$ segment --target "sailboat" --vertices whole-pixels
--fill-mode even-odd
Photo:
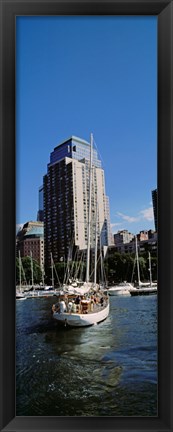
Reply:
[[[137,266],[138,282],[138,286],[139,287],[130,289],[130,294],[133,296],[139,295],[143,295],[156,294],[157,292],[157,285],[156,285],[152,283],[151,264],[151,256],[149,252],[149,264],[150,278],[150,282],[141,282],[140,277],[139,259],[138,252],[137,237],[137,235],[135,239],[136,241],[136,258]]]
[[[152,281],[152,277],[151,262],[151,255],[149,251],[149,259],[148,257],[149,261],[149,266],[150,280],[150,287],[157,287],[157,281],[156,283]]]
[[[53,296],[57,294],[57,290],[55,289],[54,278],[54,269],[59,283],[59,279],[57,274],[56,269],[54,265],[54,261],[53,258],[52,253],[50,254],[51,258],[51,265],[52,281],[52,285],[45,285],[44,280],[44,271],[42,267],[42,276],[43,282],[42,289],[39,289],[37,292],[37,296],[35,297],[40,298],[49,297]]]
[[[34,276],[33,261],[32,251],[30,249],[30,260],[31,276],[31,287],[29,291],[27,293],[27,298],[34,298],[38,297],[38,291],[35,290],[34,280]]]
[[[19,291],[16,291],[16,300],[25,300],[26,298],[26,297],[22,291],[21,276],[22,264],[21,260],[20,251],[19,252]]]
[[[96,272],[97,268],[96,264],[97,258],[97,215],[96,218],[95,253],[94,280],[94,283],[90,282],[90,249],[91,227],[91,206],[92,174],[92,163],[93,141],[93,136],[91,133],[90,152],[90,163],[89,186],[89,197],[88,220],[88,228],[87,251],[86,278],[86,280],[79,289],[78,287],[80,295],[74,294],[74,297],[72,301],[72,296],[69,296],[68,293],[61,296],[58,303],[53,305],[52,308],[53,318],[62,324],[74,327],[85,327],[97,324],[103,321],[108,317],[109,313],[109,297],[103,293],[103,291],[99,290],[99,286],[96,282]],[[96,211],[97,214],[97,208]]]

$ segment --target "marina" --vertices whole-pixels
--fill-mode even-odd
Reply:
[[[40,298],[39,302],[36,298],[22,302],[16,300],[16,341],[17,345],[16,370],[16,415],[23,416],[43,415],[52,416],[157,416],[157,296],[141,296],[137,297],[125,296],[111,296],[110,301],[110,313],[106,320],[97,325],[83,328],[73,328],[58,325],[52,316],[51,309],[55,298]]]
[[[129,90],[134,93],[140,74],[135,61],[137,49],[129,58],[130,46],[126,52],[124,44],[118,61],[118,51],[112,58],[112,53],[124,36],[120,39],[114,23],[112,28],[108,17],[100,26],[101,20],[81,22],[64,19],[46,24],[46,37],[51,35],[49,50],[51,54],[51,73],[46,74],[43,85],[42,76],[31,94],[39,100],[54,80],[52,71],[57,71],[53,91],[48,92],[50,96],[49,113],[44,122],[44,137],[38,137],[34,126],[37,118],[43,123],[42,103],[34,118],[23,122],[23,109],[20,113],[23,136],[19,146],[22,150],[22,161],[20,173],[22,196],[19,189],[18,201],[22,209],[17,214],[16,241],[16,334],[17,350],[16,367],[17,415],[22,416],[157,416],[157,296],[148,294],[157,294],[157,208],[156,170],[154,164],[154,144],[157,140],[145,135],[152,116],[144,126],[136,120],[140,112],[139,107],[143,110],[151,92],[150,86],[148,97],[145,89],[143,99],[136,100]],[[31,55],[29,63],[24,49],[23,54],[23,68],[19,76],[27,75],[33,58],[34,43],[31,50],[30,33],[34,26],[28,33],[28,48]],[[48,51],[42,59],[41,40],[39,50],[43,63],[38,63],[39,70],[47,71]],[[129,70],[130,63],[137,73],[134,84],[131,85]],[[98,41],[105,34],[106,49],[103,57]],[[67,100],[73,100],[73,108],[69,110],[64,97],[66,93]],[[131,99],[137,108],[136,114],[130,119],[132,108]],[[28,135],[25,124],[30,125],[31,138],[26,146]],[[147,168],[141,177],[141,167],[147,159]],[[153,142],[153,152],[146,147],[146,142]],[[40,19],[36,26],[40,29],[36,42],[42,33]],[[55,29],[60,36],[53,43]],[[109,86],[104,86],[107,70]],[[29,158],[32,157],[32,168],[28,169]],[[125,41],[130,41],[132,27]],[[141,62],[140,71],[145,71],[145,65]],[[133,44],[138,40],[135,29]],[[38,204],[32,195],[38,193]],[[43,86],[40,95],[38,91],[41,81]],[[48,119],[52,118],[55,123],[49,124]],[[62,57],[58,53],[63,46]],[[35,104],[30,105],[31,114]],[[27,160],[27,174],[24,169]],[[69,99],[70,92],[76,91]],[[146,118],[141,111],[141,119]],[[123,90],[126,83],[129,89]],[[78,34],[77,42],[73,37]],[[123,64],[121,58],[125,52]],[[90,44],[91,54],[88,58]],[[48,75],[49,81],[45,88]],[[146,40],[146,28],[144,34]]]

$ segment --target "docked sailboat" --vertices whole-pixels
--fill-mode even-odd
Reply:
[[[96,210],[96,218],[95,253],[94,282],[90,282],[90,258],[91,214],[91,201],[92,179],[92,163],[93,141],[93,136],[91,133],[90,154],[90,163],[89,186],[89,194],[88,217],[88,228],[87,251],[86,277],[86,281],[79,287],[72,286],[66,287],[67,292],[60,295],[58,303],[54,304],[52,307],[53,318],[62,324],[74,327],[84,327],[94,325],[106,319],[109,314],[109,298],[100,288],[99,284],[96,283],[97,257],[97,207]]]
[[[154,287],[157,288],[157,282],[153,282],[152,280],[152,276],[151,261],[151,255],[149,251],[149,259],[148,257],[149,261],[149,267],[150,281],[150,287]]]
[[[121,283],[120,283],[117,285],[110,287],[107,292],[109,293],[107,294],[111,296],[124,295],[128,295],[126,296],[130,295],[130,289],[134,289],[133,285],[130,283],[125,281]]]
[[[151,257],[149,252],[149,267],[150,277],[150,281],[145,283],[143,282],[141,282],[140,277],[139,260],[137,242],[137,236],[136,238],[136,258],[137,264],[138,282],[138,287],[136,288],[130,289],[130,293],[132,296],[143,295],[156,294],[157,292],[157,284],[155,284],[152,282],[151,263]]]
[[[26,298],[25,294],[23,293],[25,292],[22,292],[21,274],[22,268],[22,264],[21,260],[20,251],[19,252],[19,290],[16,290],[16,300],[25,300]]]

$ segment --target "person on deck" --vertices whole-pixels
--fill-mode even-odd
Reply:
[[[103,307],[103,304],[104,300],[102,296],[100,300],[101,307]]]
[[[75,304],[78,305],[80,304],[81,300],[80,296],[78,295],[75,300]]]

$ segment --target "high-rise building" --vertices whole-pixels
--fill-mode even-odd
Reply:
[[[45,268],[50,267],[50,258],[51,252],[55,263],[66,258],[77,248],[80,251],[85,251],[87,247],[88,231],[89,182],[90,164],[90,143],[81,139],[73,136],[56,147],[50,156],[50,162],[47,168],[47,173],[44,177],[43,183],[44,193],[44,229],[45,251]],[[96,206],[97,208],[97,236],[101,238],[101,246],[108,246],[111,242],[110,222],[109,211],[109,201],[105,191],[105,186],[104,171],[101,166],[96,149],[93,149],[92,169],[91,222],[91,247],[94,248],[96,233]]]
[[[157,232],[157,189],[156,189],[152,191],[152,197],[153,207],[154,217],[155,225],[155,229]]]
[[[43,184],[39,189],[39,207],[37,215],[37,221],[39,221],[43,222],[44,220],[44,214],[43,199]]]

